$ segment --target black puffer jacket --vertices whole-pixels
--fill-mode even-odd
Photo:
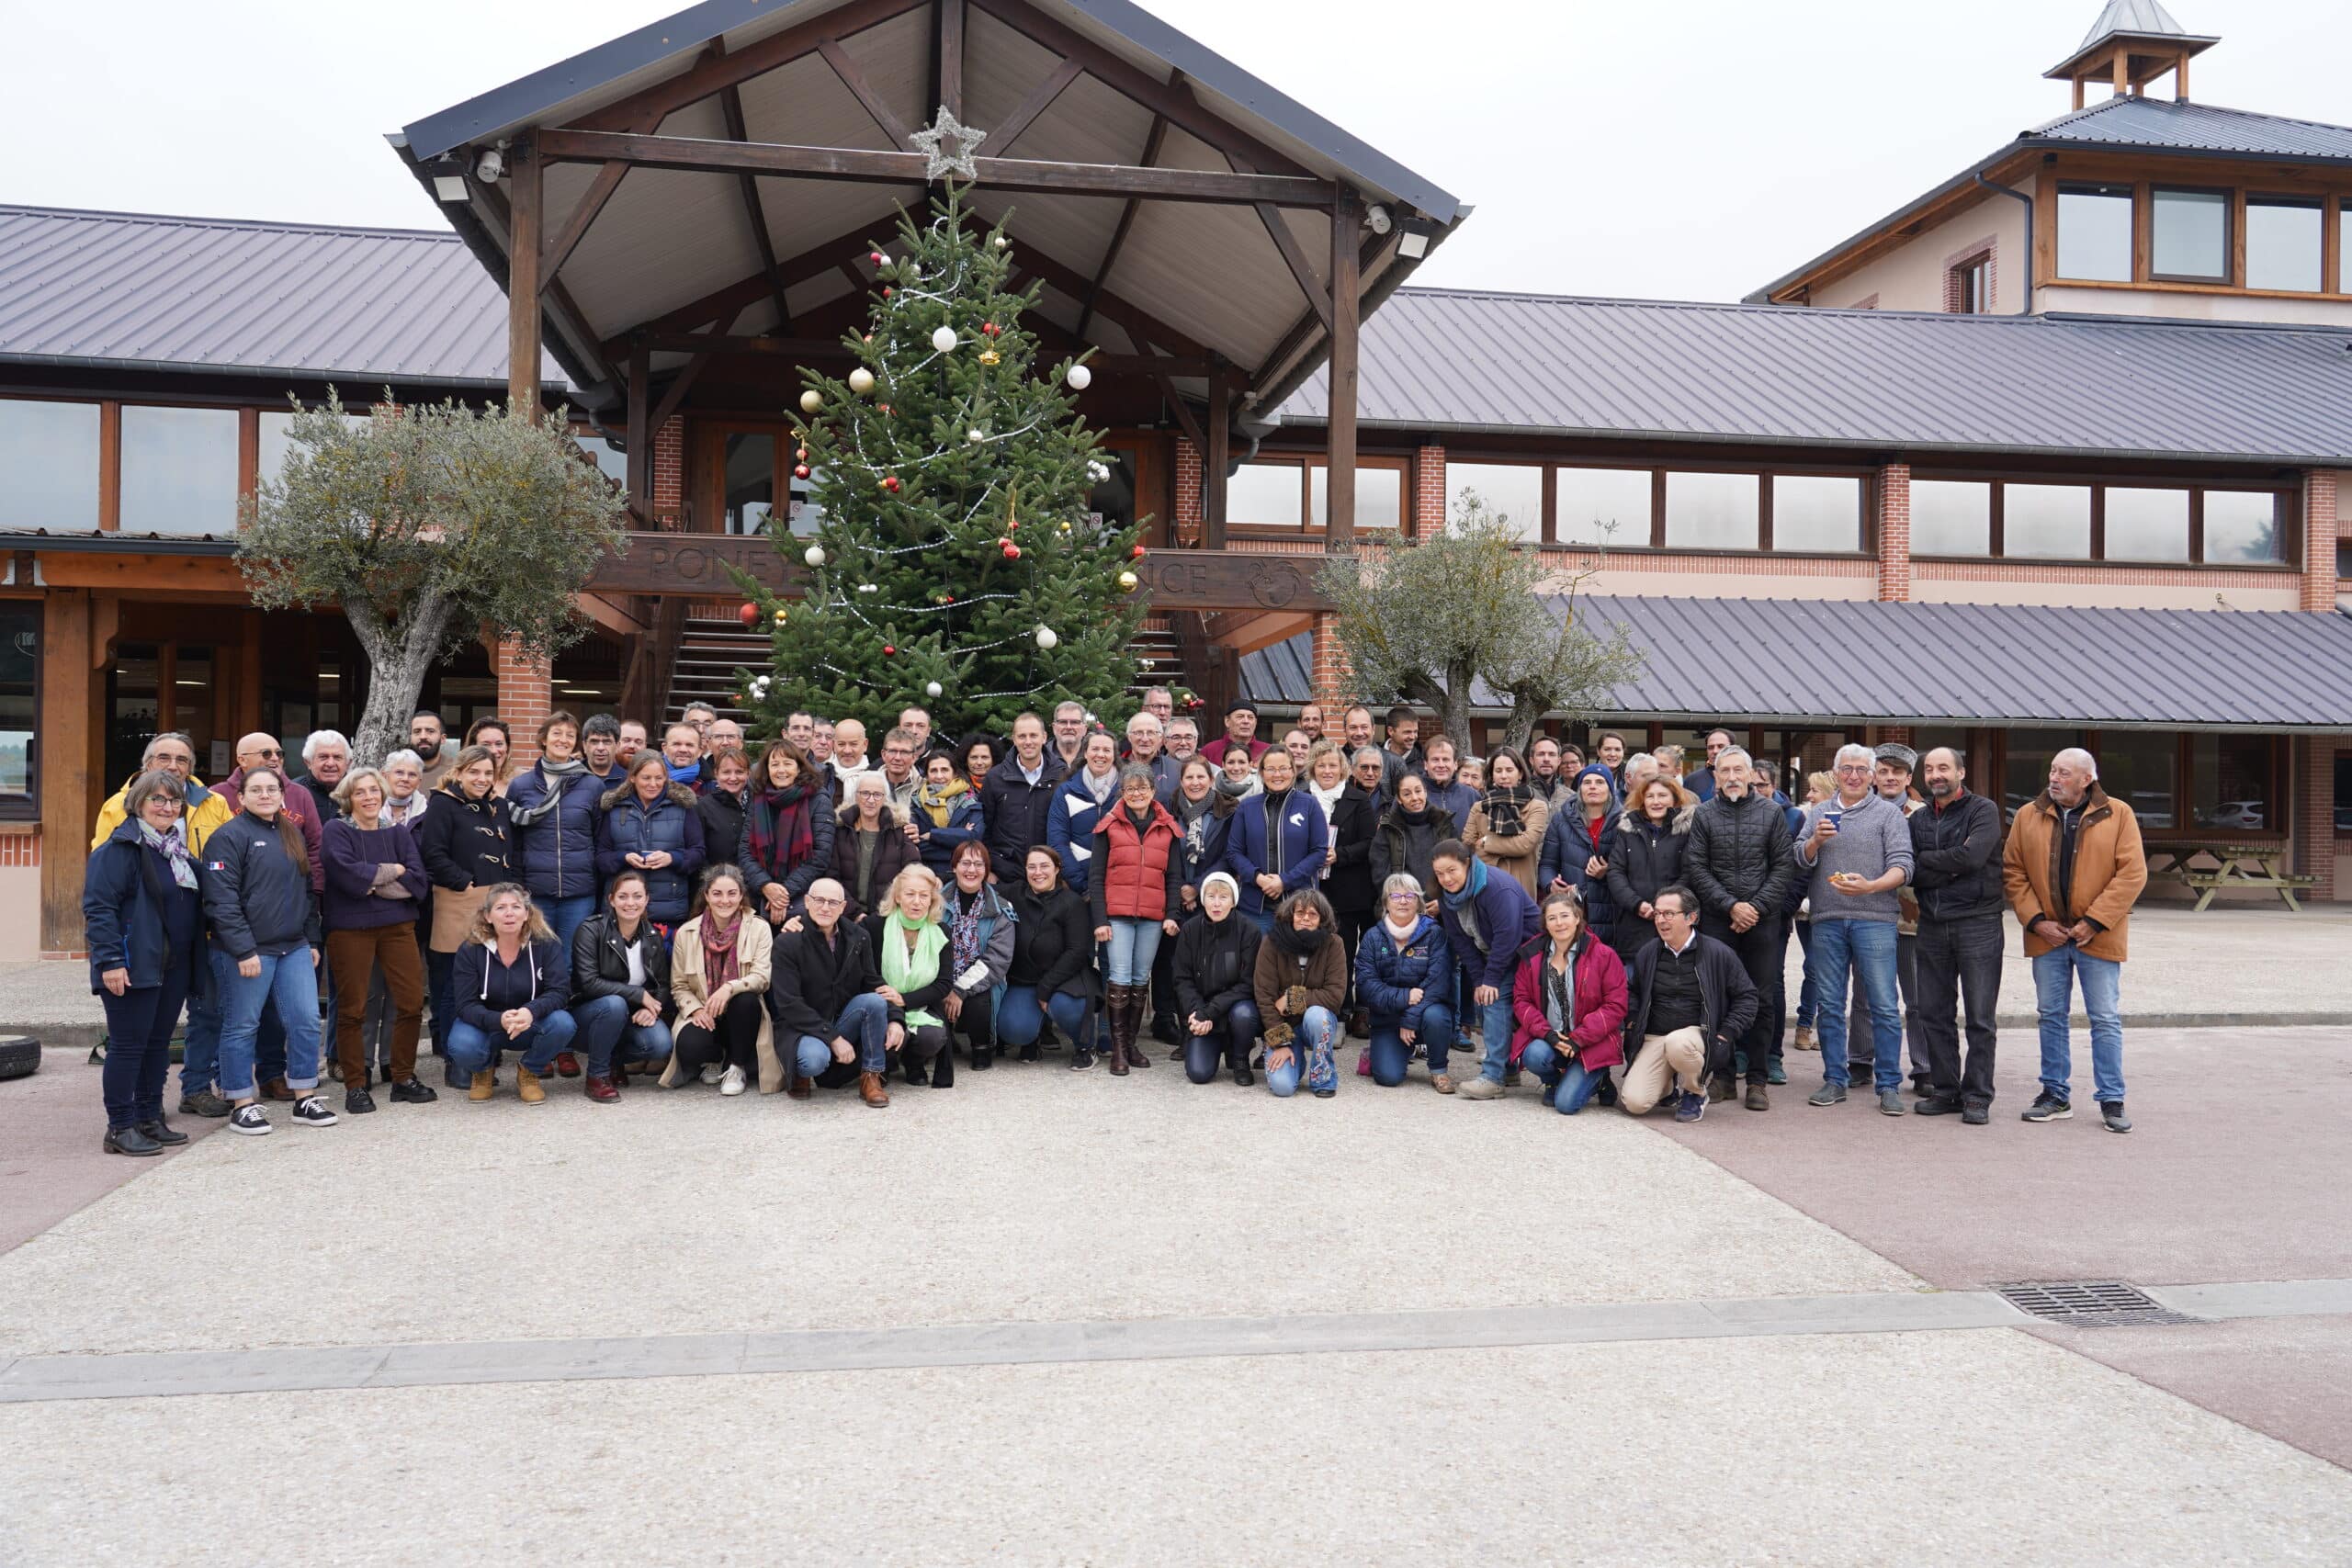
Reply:
[[[1016,920],[1014,952],[1007,977],[1009,985],[1035,987],[1041,998],[1061,991],[1084,998],[1091,995],[1093,973],[1093,936],[1085,898],[1063,886],[1041,897],[1023,882],[1010,897]]]
[[[1220,1025],[1236,1004],[1251,998],[1254,970],[1262,936],[1254,924],[1232,910],[1222,921],[1211,921],[1204,913],[1194,913],[1174,937],[1172,966],[1179,1010],[1183,1018],[1199,1017]]]
[[[1950,921],[2000,913],[2005,904],[2002,871],[2004,829],[2000,807],[1989,797],[1971,792],[1939,812],[1932,801],[1907,819],[1916,861],[1911,885],[1923,920]]]
[[[1682,880],[1692,820],[1700,808],[1694,805],[1676,808],[1661,825],[1637,817],[1629,810],[1620,815],[1614,832],[1608,837],[1608,886],[1622,927],[1631,922],[1636,948],[1652,935],[1639,914],[1641,904],[1652,902],[1659,890]]]
[[[1750,791],[1736,801],[1722,794],[1700,806],[1693,818],[1684,863],[1685,878],[1699,895],[1704,918],[1727,920],[1736,903],[1747,902],[1770,919],[1782,908],[1794,869],[1792,840],[1784,812],[1775,801]]]

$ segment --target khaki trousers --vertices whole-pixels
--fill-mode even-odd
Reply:
[[[1667,1034],[1645,1036],[1642,1048],[1625,1070],[1620,1090],[1620,1105],[1629,1115],[1645,1115],[1660,1101],[1678,1080],[1683,1092],[1702,1092],[1706,1055],[1705,1043],[1700,1029],[1694,1026],[1677,1030]]]

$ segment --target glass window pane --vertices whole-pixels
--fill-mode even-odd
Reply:
[[[1773,538],[1775,550],[1852,552],[1860,549],[1862,480],[1857,476],[1773,476]]]
[[[1671,547],[1755,549],[1758,545],[1760,484],[1757,475],[1670,472],[1667,476],[1666,544]]]
[[[1489,512],[1506,520],[1516,536],[1529,541],[1541,538],[1543,470],[1540,466],[1450,462],[1447,467],[1448,484],[1458,501],[1464,491],[1475,491],[1485,502]]]
[[[2249,196],[2246,207],[2246,288],[2315,292],[2321,289],[2323,207],[2319,199]]]
[[[1562,468],[1555,469],[1555,536],[1560,542],[1581,545],[1595,544],[1639,547],[1648,546],[1652,531],[1653,474],[1647,469]]]
[[[1910,487],[1911,540],[1914,555],[1984,556],[1990,551],[1991,485],[1984,481],[1914,480]]]
[[[2132,187],[2127,185],[2062,185],[2058,200],[2058,272],[2063,278],[2130,282],[2132,275]]]
[[[293,448],[290,432],[293,416],[289,411],[265,410],[260,413],[256,476],[258,481],[281,478],[284,464]],[[345,412],[345,424],[355,427],[365,425],[370,417],[367,412]]]
[[[2152,271],[2158,276],[2222,282],[2228,278],[2230,196],[2225,192],[2156,188],[2153,190]]]
[[[2110,560],[2188,561],[2188,491],[2177,490],[2136,489],[2109,486],[2105,492],[2105,555]]]
[[[28,814],[33,801],[32,748],[37,707],[37,660],[42,608],[38,603],[21,602],[0,604],[0,810],[12,815]]]
[[[2178,826],[2176,775],[2177,754],[2176,737],[2169,732],[2107,732],[2097,750],[2100,785],[2110,797],[2130,805],[2143,829],[2169,829]]]
[[[2269,795],[2273,743],[2262,736],[2206,734],[2191,737],[2190,792],[2193,825],[2198,828],[2267,830],[2276,828]]]
[[[98,526],[99,405],[0,399],[0,524],[10,527],[90,530]]]
[[[604,474],[616,485],[625,487],[628,479],[628,457],[610,439],[583,428],[574,428],[573,434],[576,442]]]
[[[2090,542],[2091,493],[2088,487],[2008,482],[2004,487],[2004,553],[2009,557],[2087,558]]]
[[[812,468],[809,479],[790,478],[787,481],[788,530],[792,535],[806,537],[815,534],[826,516],[824,509],[811,499],[815,490],[824,479],[827,471],[823,467]]]
[[[2003,782],[2004,807],[2011,815],[2047,790],[2050,761],[2060,750],[2083,747],[2085,740],[2080,729],[2013,729],[2007,734]]]
[[[2204,560],[2210,563],[2251,563],[2274,562],[2281,559],[2278,521],[2279,499],[2275,492],[2207,491],[2204,494]]]
[[[775,499],[775,438],[766,434],[733,434],[726,436],[724,453],[724,532],[731,535],[765,534]]]
[[[1396,468],[1359,466],[1356,470],[1356,529],[1396,530],[1402,525],[1405,470]],[[1309,471],[1311,524],[1317,527],[1328,526],[1329,490],[1329,466],[1316,463]]]
[[[1299,465],[1291,463],[1243,463],[1227,482],[1227,514],[1229,524],[1293,527],[1302,526],[1302,477]]]
[[[125,532],[184,535],[232,534],[236,527],[239,415],[234,410],[125,405],[121,412],[120,529]]]

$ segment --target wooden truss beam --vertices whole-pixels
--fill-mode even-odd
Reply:
[[[1127,199],[1099,264],[1081,299],[1077,329],[1081,337],[1095,310],[1097,299],[1122,250],[1141,208],[1140,198]],[[1148,168],[1156,165],[1169,124],[1165,116],[1155,114],[1138,164]]]
[[[1082,66],[1076,61],[1065,60],[1041,81],[1012,113],[989,130],[988,141],[995,148],[998,156],[1002,156],[1059,96],[1082,72]]]
[[[544,291],[617,188],[629,167],[626,163],[609,162],[602,165],[588,188],[583,193],[561,228],[548,240],[539,261],[539,288]]]
[[[669,115],[718,93],[817,51],[821,40],[849,37],[928,4],[928,0],[853,0],[852,4],[722,56],[702,58],[687,70],[570,122],[566,129],[611,131],[659,123]]]
[[[910,147],[911,131],[870,83],[862,68],[850,57],[834,37],[820,39],[817,50],[836,76],[859,102],[889,141],[899,149]]]
[[[790,331],[792,320],[784,281],[778,270],[776,257],[755,175],[746,172],[737,175],[762,269],[767,277],[780,331]],[[740,89],[729,85],[719,94],[724,124],[729,138],[739,142],[749,142]]]

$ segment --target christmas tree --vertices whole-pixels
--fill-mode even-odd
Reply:
[[[1091,490],[1108,471],[1074,402],[1091,373],[1069,356],[1041,367],[1036,335],[1021,325],[1041,286],[1011,287],[1014,251],[1001,226],[983,234],[968,224],[952,183],[924,228],[902,212],[896,246],[870,253],[876,276],[867,333],[844,337],[855,365],[842,379],[806,371],[794,458],[821,519],[812,534],[777,534],[776,547],[807,570],[805,599],[781,602],[741,578],[773,628],[774,671],[747,680],[745,694],[760,733],[776,734],[794,709],[889,722],[908,704],[927,706],[941,733],[1005,732],[1016,714],[1073,698],[1097,712],[1110,707],[1136,676],[1131,643],[1143,609],[1136,591],[1139,529],[1107,527],[1089,508]]]

